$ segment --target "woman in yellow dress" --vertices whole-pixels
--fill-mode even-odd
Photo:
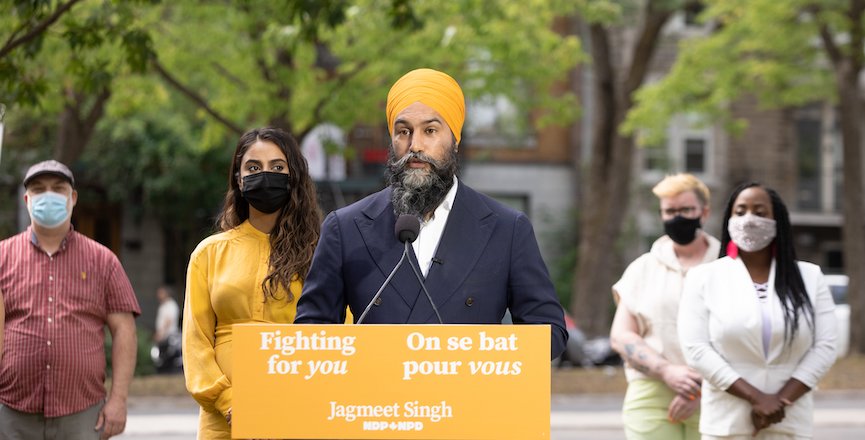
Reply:
[[[232,396],[231,352],[232,324],[256,322],[269,323],[293,323],[296,304],[318,240],[321,216],[307,164],[296,142],[283,130],[262,127],[245,133],[238,142],[230,168],[228,188],[222,210],[217,219],[218,233],[203,240],[192,253],[188,267],[183,326],[183,362],[187,389],[201,406],[198,439],[230,439]]]

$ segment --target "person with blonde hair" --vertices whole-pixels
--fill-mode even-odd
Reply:
[[[351,205],[331,213],[323,223],[321,237],[299,302],[296,323],[338,323],[345,319],[346,305],[357,318],[369,308],[366,323],[431,323],[466,324],[499,324],[509,309],[516,324],[549,324],[551,328],[551,357],[555,358],[564,351],[567,338],[563,310],[558,301],[545,264],[541,257],[531,224],[525,215],[473,190],[456,177],[457,156],[465,114],[465,102],[461,88],[450,75],[431,69],[416,69],[402,76],[392,87],[387,98],[386,115],[392,143],[387,167],[388,187]],[[410,220],[412,215],[421,222],[417,238],[409,247],[412,266],[418,266],[430,296],[423,292],[421,282],[408,264],[402,265],[379,297],[374,295],[401,258],[405,248],[394,232],[398,217]]]
[[[649,251],[632,262],[612,289],[617,308],[611,330],[611,344],[627,363],[625,369],[628,385],[623,407],[623,419],[626,436],[629,440],[644,439],[682,440],[699,438],[698,421],[701,375],[686,365],[680,348],[676,325],[681,290],[686,273],[693,267],[716,259],[720,248],[720,241],[701,230],[709,215],[710,193],[705,184],[691,174],[682,173],[666,177],[652,189],[661,204],[659,214],[666,234],[656,240]]]

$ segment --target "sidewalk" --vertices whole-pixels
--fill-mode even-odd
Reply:
[[[621,418],[621,403],[623,396],[608,395],[553,395],[551,401],[551,440],[624,440]],[[817,391],[815,395],[814,430],[813,439],[850,440],[860,440],[865,438],[865,390],[843,391]]]
[[[178,439],[194,439],[197,432],[198,420],[198,404],[190,397],[176,397],[130,396],[128,403],[128,415],[125,433],[113,439],[134,439],[138,440],[151,439],[169,440]]]
[[[621,395],[553,395],[551,399],[551,439],[556,440],[599,439],[623,439],[621,420]],[[192,399],[187,397],[130,397],[127,427],[124,434],[114,438],[122,440],[132,440],[155,439],[166,440],[194,438],[197,429],[198,407]],[[815,397],[816,408],[814,416],[816,440],[824,438],[857,440],[865,438],[865,390],[851,391],[818,391]]]

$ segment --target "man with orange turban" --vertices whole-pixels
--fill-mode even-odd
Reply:
[[[549,324],[551,328],[551,358],[563,353],[567,339],[563,313],[539,250],[531,224],[525,215],[469,188],[456,177],[458,162],[457,156],[465,114],[465,100],[459,84],[446,73],[430,69],[417,69],[407,73],[393,85],[387,97],[386,116],[392,142],[386,173],[388,187],[353,204],[329,214],[323,224],[320,238],[297,308],[296,323],[343,323],[347,305],[356,319],[368,323],[406,323],[491,324],[500,323],[508,310],[517,324]],[[384,289],[380,289],[403,256],[406,237],[411,244],[407,261],[397,269]],[[421,227],[405,236],[407,219],[416,218]]]

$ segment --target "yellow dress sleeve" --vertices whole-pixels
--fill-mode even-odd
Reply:
[[[191,395],[205,410],[218,411],[225,416],[231,407],[232,395],[231,383],[216,362],[214,346],[215,340],[216,315],[211,304],[206,261],[201,262],[202,257],[206,258],[206,252],[201,252],[193,255],[188,268],[183,323],[183,361],[186,386]]]

